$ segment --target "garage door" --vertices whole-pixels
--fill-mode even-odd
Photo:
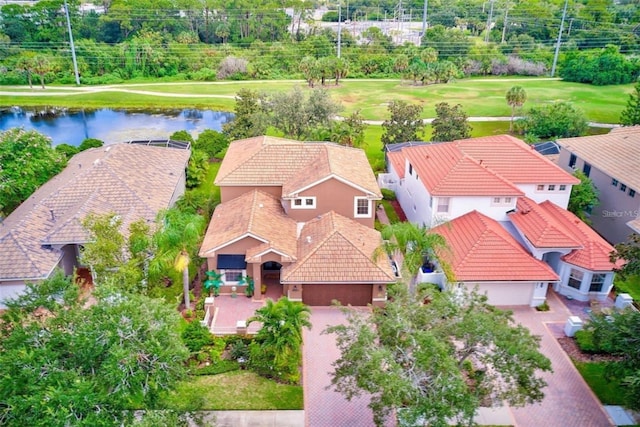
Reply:
[[[372,285],[363,285],[359,284],[355,285],[333,285],[316,284],[310,285],[306,284],[302,286],[303,302],[311,306],[328,306],[332,304],[332,300],[338,300],[342,305],[365,306],[371,302],[372,289]]]
[[[488,295],[488,303],[494,305],[530,305],[532,300],[533,293],[535,285],[534,283],[482,283],[478,284],[466,284],[470,290],[477,286],[478,286],[478,293]]]

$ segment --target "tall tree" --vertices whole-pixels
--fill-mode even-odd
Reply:
[[[174,208],[161,212],[158,218],[159,228],[153,236],[153,241],[155,248],[155,254],[149,265],[149,274],[157,280],[165,276],[171,276],[171,270],[181,274],[185,307],[190,310],[189,281],[189,268],[193,259],[197,258],[197,250],[203,234],[205,225],[204,218],[197,214],[186,213]]]
[[[388,106],[388,111],[391,117],[384,121],[382,125],[384,130],[381,139],[383,145],[406,142],[415,141],[419,140],[419,136],[423,135],[424,131],[424,122],[420,117],[423,110],[422,106],[409,104],[405,101],[391,101]]]
[[[626,106],[621,115],[620,122],[622,125],[627,126],[640,125],[640,80],[634,87],[634,91],[629,94],[629,98]]]
[[[341,354],[333,366],[332,385],[349,400],[364,393],[370,394],[375,425],[382,426],[394,412],[399,425],[417,425],[446,426],[451,424],[472,425],[474,415],[484,400],[505,401],[515,407],[540,401],[543,397],[544,380],[536,374],[540,371],[551,371],[551,363],[539,350],[539,338],[532,335],[525,327],[515,324],[510,312],[497,309],[486,302],[486,297],[473,293],[425,290],[413,296],[402,287],[396,286],[389,289],[391,298],[384,308],[367,313],[349,309],[346,324],[331,327],[326,330],[337,335],[337,345]]]
[[[599,204],[598,192],[590,178],[585,175],[582,171],[578,170],[574,172],[574,176],[580,179],[580,183],[576,185],[573,185],[567,209],[576,215],[583,221],[588,223],[590,222],[586,214],[586,213]]]
[[[41,283],[28,285],[24,295],[7,303],[8,309],[2,316],[0,332],[0,400],[2,425],[53,426],[73,425],[84,426],[121,426],[134,421],[132,407],[154,408],[163,394],[172,389],[184,375],[184,365],[189,353],[180,340],[177,313],[162,302],[140,295],[123,292],[121,287],[103,286],[94,291],[95,304],[89,304],[80,298],[78,286],[60,271]]]
[[[469,138],[471,134],[471,127],[468,122],[466,114],[459,103],[452,108],[448,103],[442,102],[436,105],[436,117],[432,123],[433,131],[431,141],[441,142]]]
[[[568,102],[556,102],[554,103],[530,108],[523,119],[516,121],[515,126],[516,130],[529,138],[545,139],[550,138],[566,138],[580,136],[584,134],[588,128],[588,123],[583,112]]]
[[[507,103],[512,109],[511,114],[510,127],[509,131],[512,132],[513,130],[513,122],[515,114],[516,108],[520,108],[526,102],[527,96],[526,91],[520,86],[513,86],[507,91],[506,95],[506,99]]]
[[[276,302],[268,298],[264,306],[257,310],[254,316],[248,319],[248,325],[256,321],[263,324],[250,345],[251,358],[250,363],[262,376],[275,377],[286,382],[296,383],[299,379],[299,366],[301,362],[302,328],[311,326],[309,319],[310,309],[300,302],[294,302],[283,296]]]
[[[235,117],[232,121],[228,122],[223,125],[223,131],[231,140],[247,138],[262,135],[266,132],[269,119],[267,108],[266,95],[261,94],[254,90],[243,88],[237,92],[235,99]]]
[[[8,214],[29,197],[36,189],[62,170],[66,164],[66,159],[64,155],[52,148],[50,139],[35,131],[30,131],[20,128],[14,128],[0,133],[0,213]]]

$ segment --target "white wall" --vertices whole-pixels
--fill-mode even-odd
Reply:
[[[541,304],[545,300],[539,301],[534,301],[534,296],[536,289],[537,282],[464,282],[463,285],[470,291],[476,290],[479,294],[483,294],[487,295],[489,304],[494,305],[523,305],[532,306]],[[546,285],[543,290],[546,291]]]
[[[538,190],[538,184],[518,184],[517,187],[524,192],[527,197],[533,200],[537,203],[541,203],[548,200],[564,209],[567,208],[571,191],[572,185],[565,185],[565,190],[561,191],[559,189],[561,184],[551,184],[555,186],[555,190],[552,191],[548,190],[550,184],[539,184],[544,186],[544,190]]]
[[[448,219],[454,219],[475,210],[497,221],[508,221],[507,212],[516,208],[517,196],[509,196],[512,200],[508,203],[504,202],[506,196],[491,196],[491,197],[485,196],[456,196],[450,198],[450,207]],[[500,198],[501,203],[494,203],[494,197]],[[445,216],[438,213],[437,216]]]
[[[423,184],[415,177],[415,170],[413,175],[408,175],[408,166],[406,166],[405,177],[401,182],[396,193],[398,201],[403,209],[406,216],[409,221],[417,224],[431,226],[432,224],[432,209],[430,206],[430,196]]]
[[[554,290],[563,295],[569,296],[580,301],[588,301],[592,299],[605,300],[610,292],[613,285],[613,280],[616,273],[610,272],[594,272],[565,262],[561,260],[559,262],[559,270],[560,282],[554,285]],[[589,292],[589,289],[593,274],[606,274],[605,280],[601,292]],[[572,269],[582,271],[583,277],[580,289],[576,289],[567,285]]]
[[[18,281],[9,281],[5,282],[0,282],[0,308],[3,309],[7,307],[4,303],[5,299],[14,298],[18,296],[23,293],[26,287],[24,282]]]

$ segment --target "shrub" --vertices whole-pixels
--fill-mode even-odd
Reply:
[[[182,333],[182,339],[186,347],[193,353],[199,352],[203,347],[214,343],[214,337],[205,326],[201,325],[199,321],[189,323],[189,324]]]
[[[240,369],[240,366],[238,362],[230,360],[220,360],[212,363],[210,365],[198,368],[192,368],[189,372],[193,375],[215,375]]]
[[[396,199],[396,195],[394,191],[387,189],[381,189],[381,190],[383,197],[384,200],[393,201],[397,200]]]
[[[550,310],[550,308],[546,300],[543,303],[537,306],[536,305],[536,310],[542,312],[546,312]]]
[[[209,159],[213,158],[221,151],[227,148],[229,144],[229,140],[224,134],[214,130],[206,129],[201,133],[193,144],[193,148],[205,152]]]
[[[243,58],[238,58],[233,56],[229,56],[224,58],[220,64],[216,76],[219,79],[224,79],[233,77],[234,80],[238,80],[242,79],[242,75],[246,75],[247,73],[248,61]]]
[[[104,143],[103,141],[95,138],[85,138],[78,147],[79,151],[84,151],[91,148],[96,148],[101,147],[105,144]]]
[[[581,350],[586,353],[598,353],[600,348],[595,344],[594,340],[594,336],[592,331],[583,329],[575,333],[575,337],[576,343]]]

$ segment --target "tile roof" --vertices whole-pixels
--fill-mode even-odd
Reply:
[[[508,214],[511,221],[524,235],[531,244],[538,248],[580,248],[582,244],[563,224],[559,223],[549,216],[545,210],[534,201],[526,197],[522,197],[518,199],[515,211]]]
[[[538,184],[548,183],[559,184],[576,184],[580,181],[537,152],[533,147],[518,139],[508,135],[496,135],[455,141],[458,147],[465,153],[481,163],[513,184],[533,183]]]
[[[404,148],[402,151],[418,174],[419,178],[430,194],[438,196],[491,196],[495,195],[508,196],[517,196],[525,194],[514,185],[490,169],[483,163],[477,161],[462,151],[456,143],[440,143]]]
[[[610,261],[610,253],[615,249],[610,244],[590,227],[572,213],[560,207],[549,201],[545,201],[539,205],[546,213],[549,221],[554,221],[563,226],[567,233],[571,233],[581,244],[581,249],[576,249],[562,257],[563,260],[577,266],[594,271],[611,271],[617,267],[621,267],[624,262],[620,260],[615,264]]]
[[[405,161],[406,159],[405,154],[400,151],[394,151],[392,152],[387,152],[386,155],[389,162],[391,164],[398,175],[399,178],[402,179],[406,176],[404,175],[405,171]]]
[[[62,256],[61,252],[49,246],[86,242],[88,237],[81,224],[84,217],[89,213],[102,214],[114,212],[121,216],[124,229],[133,221],[143,218],[150,222],[154,221],[158,212],[168,207],[174,197],[177,186],[181,183],[190,152],[186,150],[125,144],[115,144],[84,151],[74,156],[63,171],[40,188],[0,224],[0,280],[40,279],[47,277]]]
[[[295,261],[297,248],[296,241],[297,226],[294,220],[286,216],[278,199],[273,196],[258,190],[254,190],[217,206],[210,222],[200,249],[200,257],[212,256],[212,253],[225,246],[246,236],[251,236],[263,242],[263,244],[246,252],[247,258],[268,250],[274,250],[284,255],[290,259]]]
[[[264,136],[235,141],[230,144],[215,181],[218,186],[283,186],[283,196],[290,196],[305,187],[330,177],[338,177],[375,195],[381,197],[379,188],[363,150],[322,142],[304,142]]]
[[[640,126],[615,128],[609,134],[582,137],[561,139],[557,141],[559,145],[611,177],[615,178],[636,190],[640,190],[640,142]]]
[[[548,265],[532,256],[496,221],[476,211],[473,211],[434,228],[430,231],[442,235],[448,243],[448,249],[439,251],[438,255],[450,264],[456,281],[555,281],[559,278]]]
[[[374,260],[374,253],[382,242],[379,232],[331,211],[317,218],[306,223],[302,229],[298,241],[298,261],[294,264],[282,268],[281,279],[283,283],[390,283],[396,280],[386,255]]]

